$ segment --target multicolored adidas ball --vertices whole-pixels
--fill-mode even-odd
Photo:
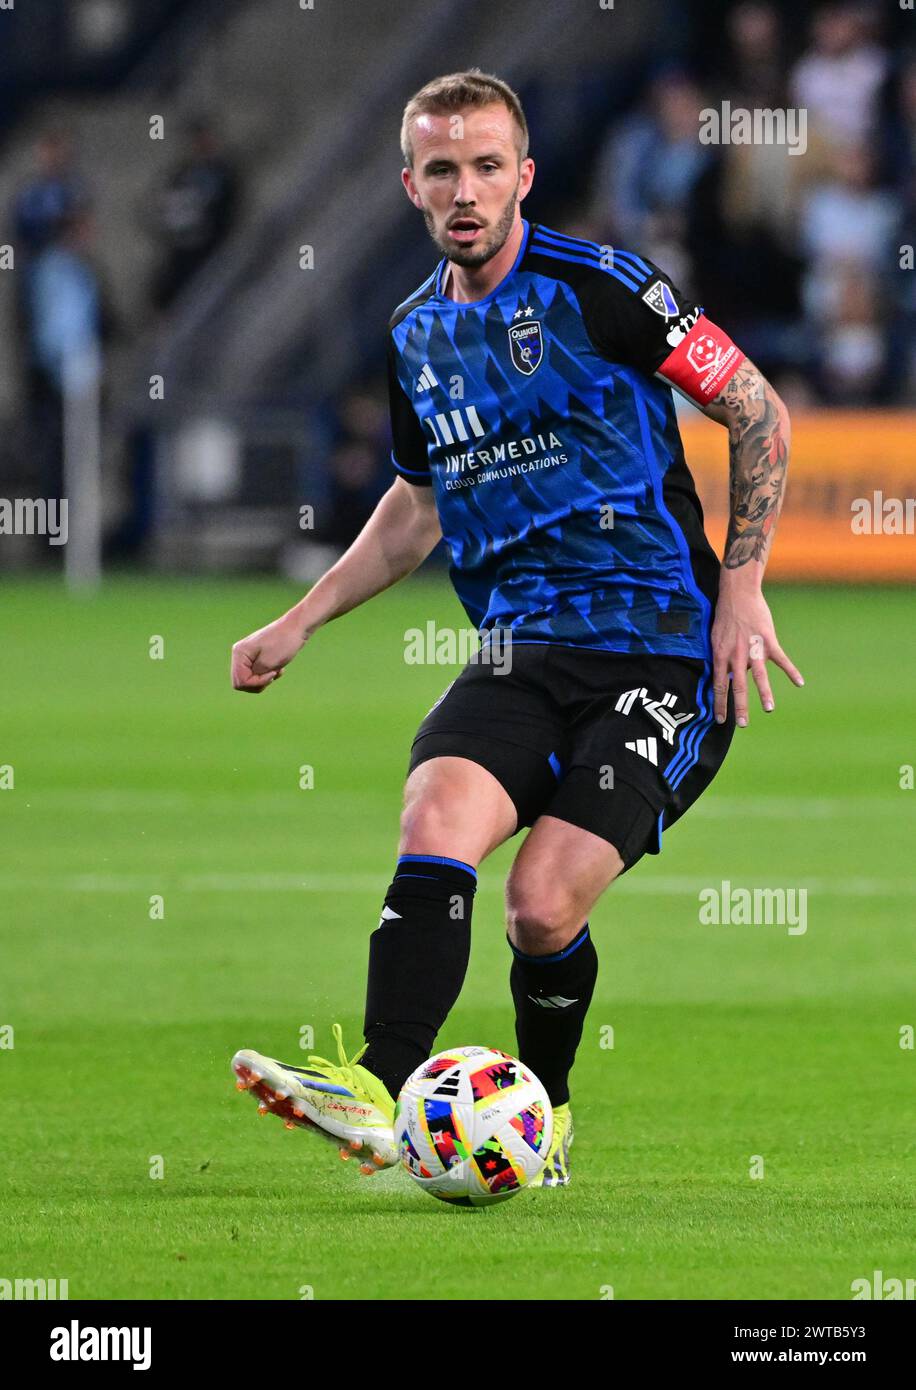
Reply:
[[[529,1068],[513,1057],[496,1049],[470,1046],[449,1049],[429,1059],[408,1078],[400,1092],[395,1108],[394,1131],[403,1166],[422,1189],[439,1199],[458,1205],[481,1206],[503,1201],[528,1187],[543,1167],[552,1140],[553,1114],[545,1089]]]

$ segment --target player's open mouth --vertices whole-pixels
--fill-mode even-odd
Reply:
[[[470,219],[459,219],[448,228],[449,233],[454,239],[463,243],[471,243],[481,234],[483,229],[481,225]]]

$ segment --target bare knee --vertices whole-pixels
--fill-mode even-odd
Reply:
[[[524,953],[549,955],[564,949],[581,929],[594,905],[608,886],[623,870],[623,861],[613,845],[598,836],[546,815],[538,819],[513,864],[506,887],[507,924],[510,940]]]
[[[561,884],[539,877],[510,875],[506,890],[506,912],[509,937],[515,946],[526,954],[547,955],[563,949],[573,938],[585,921],[585,913],[573,894]]]

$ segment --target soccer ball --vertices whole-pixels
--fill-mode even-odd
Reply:
[[[394,1118],[394,1133],[403,1166],[423,1190],[454,1205],[481,1206],[503,1201],[527,1187],[543,1168],[553,1134],[553,1111],[545,1089],[529,1068],[508,1054],[495,1049],[469,1046],[450,1049],[430,1058],[407,1079],[398,1096]]]

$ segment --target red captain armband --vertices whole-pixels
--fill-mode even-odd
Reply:
[[[657,369],[662,376],[700,406],[705,406],[715,397],[745,359],[745,355],[717,325],[701,315]],[[668,341],[681,329],[674,329]]]

